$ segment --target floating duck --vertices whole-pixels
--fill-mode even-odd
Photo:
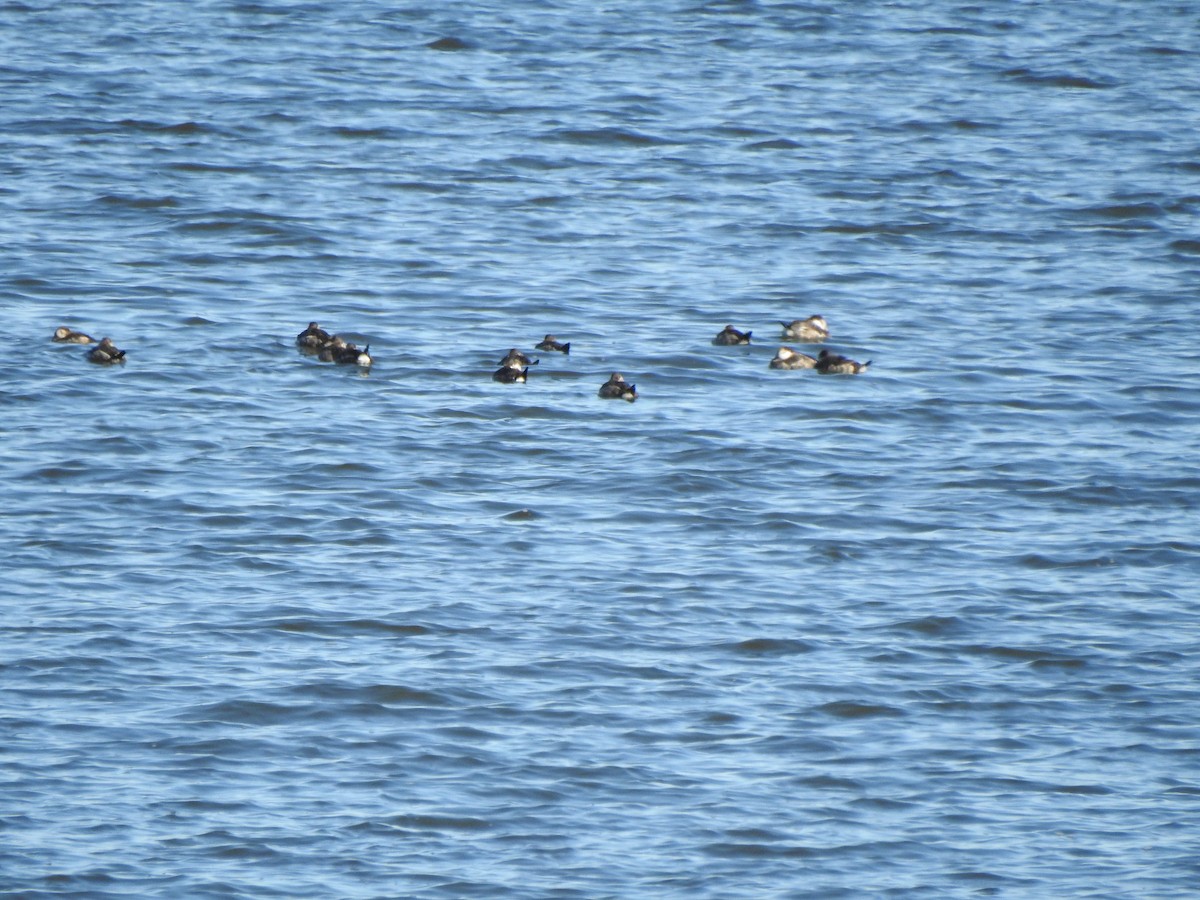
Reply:
[[[96,343],[96,339],[84,333],[73,330],[65,326],[60,326],[54,333],[51,339],[52,341],[61,343],[84,344]]]
[[[296,342],[298,346],[318,349],[326,345],[332,340],[332,336],[320,327],[317,322],[310,322],[306,329],[297,335]]]
[[[819,353],[815,368],[819,374],[858,374],[862,372],[870,365],[872,361],[859,362],[838,354],[833,353],[823,348]]]
[[[570,351],[570,342],[564,343],[559,342],[555,336],[551,334],[547,334],[540,343],[536,345],[535,349],[548,352],[552,351],[557,352],[561,352],[568,355]]]
[[[510,365],[502,365],[492,376],[493,380],[498,382],[511,384],[516,383],[524,384],[527,380],[529,366],[523,366],[518,363]]]
[[[98,346],[88,351],[87,357],[89,361],[101,364],[123,363],[127,351],[118,349],[109,337],[105,337],[99,342]]]
[[[609,399],[622,399],[633,403],[637,398],[636,385],[627,383],[621,373],[613,373],[607,382],[600,387],[598,393],[599,397]]]
[[[810,369],[815,368],[818,362],[816,358],[799,352],[789,347],[784,346],[779,348],[776,355],[769,363],[769,367],[773,369],[792,370]]]
[[[731,325],[727,325],[724,329],[715,336],[712,343],[719,346],[748,345],[751,341],[751,332],[740,332]]]
[[[499,363],[502,366],[511,366],[526,367],[538,364],[539,360],[532,359],[522,352],[515,348],[511,348]]]
[[[794,320],[790,323],[782,322],[784,339],[798,340],[804,342],[819,343],[827,340],[830,334],[826,320],[821,315],[814,315],[804,319]]]
[[[371,367],[373,360],[369,353],[369,343],[364,349],[359,349],[353,344],[348,344],[334,353],[332,361],[338,364],[354,364],[364,368]]]
[[[348,343],[342,337],[334,335],[327,342],[319,346],[318,359],[325,362],[337,362],[340,355],[347,350],[356,349],[353,344]]]

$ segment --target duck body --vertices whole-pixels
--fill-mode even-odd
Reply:
[[[819,343],[827,340],[830,334],[826,320],[821,315],[814,315],[802,320],[798,319],[789,323],[781,322],[783,329],[783,338],[788,339],[814,343]]]
[[[561,352],[568,355],[570,351],[570,342],[563,343],[558,341],[556,337],[551,334],[547,334],[535,347],[537,350],[549,352]]]
[[[73,330],[65,326],[60,326],[54,333],[51,339],[53,342],[77,344],[89,344],[96,343],[96,339],[84,333]]]
[[[523,366],[519,365],[502,365],[492,376],[493,380],[502,383],[512,384],[517,383],[523,384],[527,382],[528,366]]]
[[[515,348],[511,348],[499,363],[502,366],[507,366],[526,367],[538,364],[539,360],[532,359],[522,352]]]
[[[751,336],[752,332],[748,331],[743,333],[736,329],[732,325],[728,325],[712,339],[712,344],[720,346],[724,346],[747,345],[751,343]]]
[[[320,327],[317,322],[310,322],[306,329],[297,335],[296,342],[298,346],[315,349],[320,349],[330,342],[334,337]]]
[[[364,349],[359,349],[353,344],[348,344],[335,353],[332,361],[338,364],[347,365],[357,365],[364,368],[370,367],[373,361],[369,353],[369,343]]]
[[[353,345],[347,342],[339,336],[334,335],[328,341],[320,345],[313,345],[315,349],[318,349],[318,359],[325,362],[337,362],[340,355],[349,350],[354,349]]]
[[[636,385],[628,383],[620,373],[613,373],[607,382],[599,388],[598,396],[607,399],[622,399],[633,403],[637,398]]]
[[[87,359],[92,362],[100,364],[106,364],[123,363],[126,355],[126,351],[118,349],[109,337],[104,337],[96,347],[88,351]]]
[[[778,349],[776,356],[769,362],[769,368],[783,370],[794,370],[813,369],[818,365],[818,359],[785,346]]]
[[[819,374],[858,374],[862,372],[870,365],[872,361],[859,362],[823,349],[819,353],[815,368]]]

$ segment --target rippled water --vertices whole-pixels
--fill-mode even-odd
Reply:
[[[0,5],[0,288],[10,346],[0,370],[6,481],[0,888],[9,897],[435,897],[1182,896],[1199,881],[1200,730],[1197,347],[1200,181],[1196,78],[1200,33],[1188,4],[665,2],[602,6],[543,0],[412,6],[367,2],[27,3]],[[830,348],[873,364],[858,378],[768,370],[783,322],[818,312],[831,322]],[[312,319],[372,347],[373,369],[325,365],[296,351],[294,336]],[[124,366],[102,368],[48,337],[61,323],[111,337],[129,353]],[[525,386],[489,378],[509,346],[529,350],[548,331],[573,344],[570,356],[542,353]],[[612,370],[639,386],[634,405],[595,396]],[[728,322],[755,335],[751,347],[712,347],[710,338]]]

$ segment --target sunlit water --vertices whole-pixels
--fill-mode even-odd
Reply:
[[[438,897],[1181,896],[1199,882],[1200,730],[1197,345],[1200,176],[1196,81],[1200,35],[1188,4],[666,2],[631,6],[566,3],[28,3],[0,5],[0,288],[9,343],[0,368],[5,496],[0,885],[9,897]],[[819,312],[831,322],[830,349],[873,363],[860,377],[769,370],[783,322]],[[311,319],[372,348],[372,370],[322,364],[296,351],[294,337]],[[124,366],[100,367],[48,337],[62,323],[113,339],[129,353]],[[524,386],[489,377],[509,346],[529,350],[548,331],[573,344],[570,355],[541,353]],[[596,397],[613,370],[639,387],[635,404]],[[724,324],[754,331],[750,347],[711,346]]]

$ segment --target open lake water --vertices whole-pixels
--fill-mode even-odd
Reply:
[[[1182,897],[1200,881],[1200,11],[1183,2],[874,2],[473,0],[463,3],[11,0],[0,4],[0,291],[7,347],[0,367],[3,593],[0,669],[0,897],[389,898]],[[830,349],[873,364],[857,378],[767,368],[782,343],[780,323],[818,313],[830,322]],[[323,364],[294,346],[310,319],[371,348],[372,369]],[[525,385],[492,381],[500,356],[553,332],[572,352],[540,353]],[[107,368],[48,338],[59,324],[114,338],[127,360]],[[616,370],[638,386],[637,403],[601,400],[596,389]],[[754,333],[746,348],[710,344],[726,323]]]

